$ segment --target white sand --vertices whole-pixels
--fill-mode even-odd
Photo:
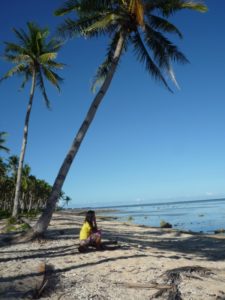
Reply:
[[[45,240],[40,242],[22,243],[0,247],[0,299],[31,299],[31,295],[34,289],[40,286],[43,279],[39,272],[45,263],[55,271],[49,274],[49,279],[40,299],[55,299],[60,300],[81,299],[148,300],[161,288],[171,286],[171,281],[169,281],[164,273],[168,270],[180,267],[194,267],[198,266],[208,269],[201,272],[182,272],[177,287],[179,291],[180,299],[206,300],[225,299],[225,236],[214,236],[179,233],[173,230],[144,227],[112,221],[104,221],[97,218],[98,224],[103,232],[103,240],[107,241],[117,239],[119,247],[113,250],[95,251],[81,254],[77,251],[79,230],[84,218],[68,212],[60,212],[55,214],[50,226]],[[151,299],[168,299],[168,292],[158,297],[155,296]]]

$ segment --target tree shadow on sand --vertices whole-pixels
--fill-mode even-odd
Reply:
[[[54,274],[58,274],[66,272],[77,269],[85,268],[91,266],[93,266],[106,263],[115,261],[120,260],[128,259],[133,258],[143,257],[147,257],[147,255],[143,254],[137,254],[135,255],[121,256],[115,257],[98,259],[97,261],[88,262],[81,264],[71,265],[67,267],[63,268],[56,268],[52,269],[54,273]],[[0,283],[3,282],[11,282],[16,280],[20,280],[24,279],[28,277],[34,277],[39,276],[44,274],[44,272],[31,272],[33,273],[26,274],[22,274],[15,276],[10,276],[2,278],[0,278]]]
[[[118,241],[127,243],[135,247],[147,248],[151,247],[152,248],[159,249],[165,251],[173,251],[179,254],[188,254],[195,255],[205,260],[215,261],[224,260],[225,258],[225,236],[212,236],[201,234],[188,234],[184,237],[181,237],[181,232],[173,230],[169,231],[158,228],[153,231],[151,230],[143,232],[135,232],[127,230],[123,233],[120,232],[118,235]],[[110,230],[105,231],[105,235],[109,237],[111,236],[115,236],[115,232]],[[168,237],[168,233],[172,235]]]

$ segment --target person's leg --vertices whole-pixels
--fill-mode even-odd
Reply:
[[[90,237],[91,242],[91,246],[92,245],[98,249],[102,249],[101,238],[101,231],[97,231],[97,232],[92,233]]]
[[[81,252],[86,252],[88,250],[88,246],[90,243],[90,239],[89,238],[85,240],[80,240],[80,244],[78,248],[78,251]]]

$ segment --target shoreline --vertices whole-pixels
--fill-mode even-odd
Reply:
[[[148,206],[157,206],[166,205],[171,204],[169,205],[177,204],[196,203],[212,202],[213,201],[225,202],[225,198],[217,198],[213,199],[207,199],[191,200],[177,201],[159,202],[143,202],[130,204],[124,205],[114,205],[102,206],[98,206],[88,207],[90,206],[85,207],[81,207],[67,208],[72,210],[81,209],[83,210],[92,209],[96,210],[101,209],[109,209],[127,207]]]
[[[116,220],[123,223],[128,223],[139,226],[146,226],[152,228],[162,228],[159,221],[159,225],[151,224],[147,219],[151,221],[152,216],[151,213],[149,215],[139,211],[143,215],[142,222],[140,222],[134,212],[124,211],[121,209],[122,207],[127,208],[134,207],[132,204],[127,206],[121,206],[116,209],[116,205],[114,208],[109,207],[101,208],[94,207],[92,208],[65,208],[61,210],[67,213],[71,213],[80,216],[84,216],[86,211],[90,209],[95,211],[99,219],[101,218],[104,220]],[[208,229],[202,230],[201,229],[204,222],[204,214],[199,214],[199,223],[200,230],[195,230],[183,228],[183,224],[176,224],[176,222],[171,221],[167,222],[167,218],[161,218],[160,220],[172,225],[172,229],[179,232],[183,232],[195,234],[199,234],[214,235],[214,234],[221,235],[225,235],[225,226],[214,226],[214,229],[209,230],[209,224],[204,226]],[[201,202],[208,201],[209,200],[201,200]],[[135,205],[135,207],[142,207],[139,205]],[[161,216],[160,212],[158,212],[158,216]],[[153,206],[151,205],[146,205],[147,206]],[[184,202],[178,202],[183,203]],[[224,201],[225,203],[225,198]]]
[[[97,216],[97,223],[103,234],[103,241],[108,242],[117,239],[118,245],[102,251],[93,251],[86,253],[79,253],[77,248],[79,244],[79,233],[84,217],[73,213],[66,213],[62,211],[55,213],[44,240],[4,246],[0,247],[0,298],[9,300],[21,298],[26,293],[36,288],[43,279],[44,274],[49,274],[48,284],[42,292],[40,299],[65,300],[107,299],[112,300],[145,300],[154,299],[157,292],[161,291],[162,295],[158,299],[168,299],[168,293],[173,290],[168,277],[171,272],[178,272],[180,280],[176,285],[183,300],[209,300],[222,299],[225,295],[225,236],[184,233],[177,232],[172,229],[163,229],[118,222],[117,220],[103,220]],[[52,269],[47,273],[43,272],[47,267]],[[167,285],[168,291],[162,289]]]

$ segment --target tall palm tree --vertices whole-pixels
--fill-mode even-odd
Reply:
[[[5,132],[0,132],[0,150],[5,150],[3,151],[9,152],[9,149],[6,147],[4,145],[6,141],[5,136],[8,134]]]
[[[47,202],[46,208],[33,229],[35,235],[43,233],[47,228],[49,223],[62,187],[65,179],[72,163],[78,151],[83,139],[110,84],[122,54],[124,54],[130,45],[132,46],[137,60],[143,63],[148,73],[163,84],[169,90],[171,90],[164,76],[167,75],[176,83],[175,76],[172,67],[172,62],[186,63],[187,59],[169,39],[163,34],[173,33],[182,38],[181,32],[167,19],[175,12],[184,9],[189,9],[204,12],[206,11],[206,6],[200,3],[194,1],[176,0],[76,0],[67,0],[63,6],[56,11],[56,15],[64,15],[71,12],[75,12],[75,19],[66,19],[58,31],[66,37],[81,36],[86,38],[97,37],[103,35],[108,35],[110,39],[106,58],[98,70],[94,82],[94,86],[100,82],[101,86],[93,100],[85,118],[77,133],[56,177],[51,194]]]
[[[27,22],[28,32],[26,32],[22,29],[19,30],[13,29],[19,43],[6,43],[4,59],[16,65],[6,73],[1,79],[1,81],[9,78],[14,75],[23,75],[24,79],[21,86],[23,88],[28,81],[31,80],[31,86],[29,100],[26,113],[22,144],[19,161],[17,176],[13,211],[12,216],[17,218],[18,214],[22,174],[23,165],[27,142],[30,116],[35,90],[37,86],[40,88],[46,104],[48,108],[50,104],[45,88],[44,79],[45,78],[59,90],[61,89],[59,85],[62,79],[54,70],[61,69],[64,65],[55,61],[58,52],[62,45],[55,39],[46,40],[49,34],[49,30],[45,28],[41,28],[33,23]]]

